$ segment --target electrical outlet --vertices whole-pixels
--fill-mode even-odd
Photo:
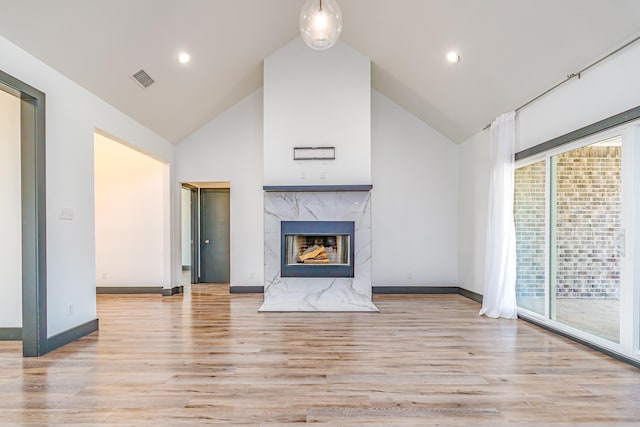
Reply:
[[[407,279],[409,279],[409,280],[413,279],[413,276],[411,272],[408,272],[407,275]]]
[[[67,308],[67,316],[72,316],[73,314],[74,308],[73,303],[68,303]]]
[[[104,271],[101,275],[101,280],[107,280],[107,273],[105,272]]]
[[[252,280],[254,279],[254,274],[255,273],[251,272],[249,277],[251,281]]]

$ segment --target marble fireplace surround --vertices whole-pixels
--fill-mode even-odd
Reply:
[[[345,186],[264,186],[264,193],[264,301],[259,311],[331,311],[378,312],[377,308],[372,301],[371,266],[371,222],[370,185],[349,185]],[[281,221],[355,221],[354,252],[354,278],[314,277],[281,277]]]

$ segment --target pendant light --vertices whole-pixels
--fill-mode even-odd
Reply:
[[[322,50],[327,49],[334,45],[340,36],[342,28],[342,16],[340,8],[335,0],[306,0],[301,10],[299,22],[301,36],[307,45],[312,48],[318,50]]]

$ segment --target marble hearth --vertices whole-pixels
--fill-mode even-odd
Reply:
[[[264,242],[265,266],[264,301],[259,311],[359,311],[374,312],[379,311],[372,301],[371,268],[371,223],[370,186],[338,186],[286,187],[265,187],[264,200]],[[282,221],[288,222],[293,221],[354,222],[353,251],[353,277],[282,277],[281,272],[282,262]]]

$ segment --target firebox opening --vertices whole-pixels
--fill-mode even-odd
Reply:
[[[353,246],[354,222],[346,221],[283,221],[281,238],[282,256],[281,277],[353,277]]]
[[[286,259],[288,265],[296,264],[298,263],[308,265],[328,264],[335,265],[349,265],[349,251],[348,251],[350,235],[286,235],[285,247],[287,248]]]

